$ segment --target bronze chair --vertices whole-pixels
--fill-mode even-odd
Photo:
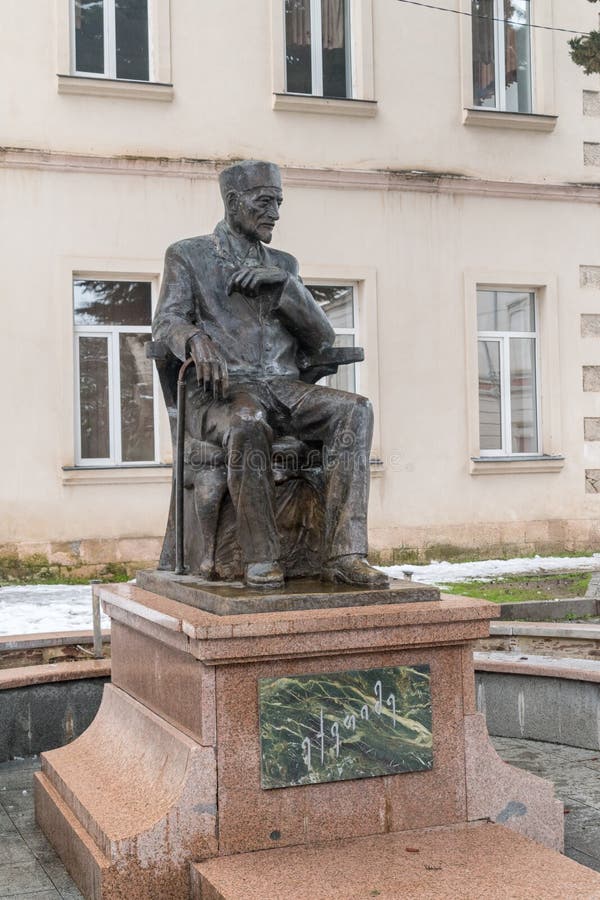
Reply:
[[[149,341],[145,354],[155,362],[169,417],[173,447],[174,470],[168,525],[159,563],[160,569],[192,574],[204,579],[232,580],[243,575],[243,563],[236,535],[234,511],[227,490],[227,461],[224,447],[193,437],[186,428],[185,403],[187,379],[196,377],[191,359],[182,364],[162,342]],[[272,463],[276,494],[276,514],[282,545],[282,565],[287,576],[316,574],[321,571],[324,520],[323,499],[324,480],[322,446],[317,442],[304,442],[292,436],[278,435],[272,447]],[[301,380],[311,384],[337,372],[339,366],[364,360],[363,348],[333,348],[311,356],[302,355],[298,360]]]

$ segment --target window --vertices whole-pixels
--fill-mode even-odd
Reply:
[[[530,0],[472,0],[473,90],[473,102],[475,107],[485,107],[502,111],[524,113],[532,113],[532,76],[531,55]]]
[[[357,340],[357,331],[356,293],[353,285],[315,285],[307,284],[308,289],[330,319],[336,334],[335,347],[355,347]],[[357,388],[357,364],[340,366],[337,374],[322,380],[328,386],[347,391],[356,392]]]
[[[539,454],[538,376],[537,353],[537,318],[535,292],[487,289],[477,289],[479,395],[480,456],[506,456]]]
[[[285,32],[286,88],[287,93],[312,95],[331,98],[347,98],[352,96],[350,53],[350,0],[285,0]]]
[[[156,461],[157,445],[156,409],[152,363],[145,355],[145,345],[151,339],[152,287],[150,282],[85,279],[76,278],[73,284],[76,376],[76,460],[78,465],[126,465]]]
[[[150,81],[150,71],[148,0],[72,0],[72,64],[73,74],[124,80]]]

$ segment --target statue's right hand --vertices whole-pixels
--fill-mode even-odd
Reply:
[[[190,339],[188,344],[190,353],[195,365],[198,384],[202,386],[205,393],[212,389],[213,399],[226,399],[229,387],[227,364],[209,337],[198,332]]]

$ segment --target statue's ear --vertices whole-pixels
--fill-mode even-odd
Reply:
[[[239,205],[239,197],[238,192],[234,190],[231,190],[227,192],[225,199],[225,208],[228,213],[233,213],[237,212]]]

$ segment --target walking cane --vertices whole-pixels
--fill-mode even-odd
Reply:
[[[184,455],[185,423],[186,376],[187,370],[194,360],[190,357],[179,369],[177,384],[177,436],[175,482],[176,499],[175,508],[175,535],[176,539],[175,554],[175,574],[185,574],[184,559]]]

